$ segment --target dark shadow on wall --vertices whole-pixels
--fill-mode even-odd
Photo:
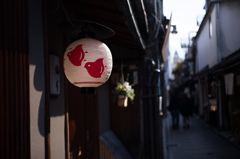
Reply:
[[[28,9],[29,15],[29,59],[30,65],[35,66],[35,70],[33,80],[33,84],[36,92],[41,92],[41,98],[39,103],[38,103],[34,101],[33,100],[34,104],[30,109],[35,109],[34,113],[38,110],[38,112],[33,115],[38,115],[37,120],[38,123],[33,123],[34,125],[32,126],[38,125],[38,128],[41,135],[44,136],[45,132],[45,122],[44,124],[45,118],[45,78],[44,67],[43,46],[43,40],[42,29],[43,31],[42,24],[42,11],[41,7],[42,3],[41,1],[29,1],[29,11]],[[31,100],[39,99],[39,93],[35,94],[30,94]],[[37,107],[38,104],[38,108]]]
[[[34,84],[34,88],[38,91],[41,91],[42,93],[38,109],[38,127],[39,131],[42,136],[45,136],[45,107],[46,103],[45,98],[45,74],[44,67],[40,64],[37,63],[37,60],[36,63],[33,65],[37,65],[36,66],[33,79]],[[57,96],[52,95],[51,94],[49,99],[50,113],[50,117],[59,116],[65,115],[65,110],[64,95],[63,90],[64,84],[63,75],[63,71],[61,71],[61,94]]]
[[[43,136],[45,136],[45,88],[44,71],[43,67],[38,64],[37,59],[34,60],[36,61],[32,60],[31,63],[31,64],[36,65],[33,79],[34,87],[36,90],[42,92],[40,101],[38,109],[38,127],[39,133]]]

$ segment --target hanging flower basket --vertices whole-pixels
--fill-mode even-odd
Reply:
[[[120,106],[127,107],[128,103],[128,97],[123,95],[119,95],[118,98],[118,106]]]
[[[118,102],[118,106],[122,106],[127,107],[128,103],[128,97],[130,101],[133,102],[135,96],[134,92],[134,88],[133,90],[131,85],[129,85],[129,82],[124,82],[123,84],[119,83],[117,85],[115,88],[115,91],[114,91],[116,98],[117,96]]]

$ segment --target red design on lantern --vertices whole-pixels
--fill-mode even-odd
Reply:
[[[63,62],[64,72],[68,80],[73,84],[78,87],[97,87],[101,85],[107,81],[111,73],[112,67],[112,57],[111,52],[107,45],[98,40],[89,38],[84,38],[73,42],[66,49],[65,54],[64,52]]]
[[[99,58],[101,59],[98,59],[94,62],[87,62],[84,67],[86,68],[90,76],[94,77],[95,78],[100,78],[102,74],[104,71],[103,58]]]
[[[71,63],[76,66],[81,66],[81,64],[85,56],[86,51],[84,54],[84,52],[82,48],[82,44],[78,45],[77,45],[75,49],[69,52],[67,55]]]

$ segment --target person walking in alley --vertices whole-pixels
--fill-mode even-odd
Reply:
[[[180,109],[179,96],[178,92],[179,94],[178,88],[174,88],[174,89],[170,91],[170,103],[168,108],[171,113],[172,119],[172,125],[173,129],[178,129],[179,127],[179,117]]]
[[[181,114],[183,117],[183,127],[184,129],[189,128],[190,128],[190,124],[189,119],[191,115],[192,117],[193,113],[193,99],[190,94],[191,93],[182,93],[181,100],[181,109],[180,107]]]

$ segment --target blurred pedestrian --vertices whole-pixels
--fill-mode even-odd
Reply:
[[[178,129],[179,127],[179,122],[180,106],[179,99],[178,88],[174,88],[174,89],[170,91],[170,103],[168,108],[171,113],[172,119],[172,125],[173,129]]]
[[[189,119],[191,115],[192,117],[193,113],[193,99],[190,94],[191,93],[183,93],[181,97],[181,109],[180,107],[181,114],[183,117],[183,126],[184,130],[186,128],[190,128],[190,123]]]

